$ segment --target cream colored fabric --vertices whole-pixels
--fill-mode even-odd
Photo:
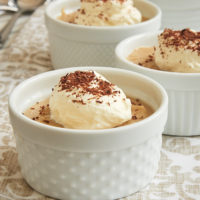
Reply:
[[[17,155],[15,147],[15,142],[11,126],[9,120],[7,105],[8,95],[16,85],[25,79],[45,71],[52,70],[49,52],[49,47],[47,37],[47,32],[45,28],[43,14],[44,8],[39,8],[34,14],[18,35],[10,43],[8,48],[0,51],[0,200],[50,200],[51,198],[45,197],[30,188],[23,179],[20,172],[20,168],[17,161]],[[179,200],[177,199],[195,200],[200,199],[200,137],[177,137],[163,136],[163,145],[159,169],[152,183],[141,191],[122,200]]]

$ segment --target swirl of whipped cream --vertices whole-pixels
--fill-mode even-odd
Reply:
[[[74,21],[75,24],[85,25],[92,26],[110,26],[125,25],[129,25],[138,23],[142,21],[142,16],[140,12],[137,8],[134,7],[133,0],[81,0],[81,7],[76,13]]]
[[[103,76],[93,71],[76,71],[72,73],[69,73],[61,78],[59,82],[53,89],[49,102],[51,117],[53,120],[67,128],[82,129],[99,129],[112,128],[122,124],[132,118],[131,107],[131,103],[130,99],[127,99],[123,91],[115,85],[106,80]]]
[[[200,72],[200,32],[196,32],[192,30],[188,29],[178,30],[165,29],[158,37],[158,45],[155,49],[155,61],[157,66],[162,70],[176,72],[180,72],[191,73]]]

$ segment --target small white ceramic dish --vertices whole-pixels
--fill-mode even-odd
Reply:
[[[200,73],[184,73],[170,72],[155,70],[140,66],[131,62],[132,61],[127,60],[128,55],[136,48],[143,46],[152,46],[157,45],[157,36],[159,33],[152,33],[147,34],[143,34],[133,37],[128,38],[121,42],[116,48],[116,64],[118,67],[130,70],[141,73],[150,77],[162,84],[167,91],[169,99],[169,111],[167,124],[164,133],[171,135],[185,136],[200,135],[200,113],[199,109],[200,103]]]
[[[162,10],[163,15],[162,20],[162,27],[163,29],[167,27],[169,28],[176,29],[182,29],[190,27],[191,28],[200,31],[200,27],[199,23],[200,17],[200,1],[198,0],[149,0],[151,1],[158,5]]]
[[[9,98],[9,105],[10,117],[16,138],[19,163],[20,163],[22,173],[27,182],[36,190],[46,195],[56,198],[66,200],[112,200],[127,196],[139,190],[148,184],[152,179],[157,171],[162,140],[162,134],[167,118],[167,110],[168,98],[166,93],[161,85],[149,78],[139,74],[125,70],[106,67],[80,67],[78,68],[68,68],[44,73],[31,78],[25,81],[16,87]],[[94,70],[100,73],[106,77],[112,82],[118,85],[130,96],[138,97],[148,103],[155,111],[151,116],[141,121],[134,124],[111,129],[97,130],[80,130],[61,128],[49,126],[35,121],[28,118],[22,114],[24,110],[38,101],[47,97],[51,93],[51,89],[58,81],[61,76],[76,70]]]
[[[140,33],[156,31],[160,28],[161,18],[161,11],[159,7],[152,3],[148,1],[144,0],[135,0],[135,6],[141,11],[143,16],[149,18],[149,20],[138,24],[126,26],[104,27],[90,26],[86,26],[74,24],[67,23],[57,19],[61,12],[62,7],[67,9],[65,10],[75,10],[80,7],[80,0],[60,0],[52,3],[47,7],[45,17],[46,15],[46,24],[48,31],[49,35],[50,49],[53,65],[55,69],[61,68],[77,66],[84,66],[89,65],[98,66],[114,66],[114,50],[117,43],[123,39],[132,35],[135,35]]]

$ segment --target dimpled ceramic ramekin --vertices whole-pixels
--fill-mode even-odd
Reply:
[[[62,0],[58,1],[55,1],[48,6],[46,10],[46,24],[48,31],[49,35],[50,51],[53,64],[54,68],[58,69],[59,68],[90,65],[97,66],[114,66],[114,50],[117,43],[123,39],[129,36],[150,31],[155,31],[160,28],[161,18],[161,11],[159,7],[152,3],[148,1],[142,0],[135,0],[135,6],[141,11],[143,16],[149,18],[149,20],[138,24],[123,26],[112,26],[107,27],[87,26],[80,25],[67,23],[57,19],[57,18],[61,13],[62,8],[64,8],[68,11],[75,10],[80,7],[80,0]]]
[[[56,198],[66,200],[112,200],[127,196],[141,189],[151,182],[158,168],[162,138],[162,134],[167,118],[168,97],[162,86],[151,79],[140,74],[124,70],[105,67],[80,67],[63,69],[44,73],[31,78],[25,81],[16,87],[9,98],[9,105],[10,117],[16,138],[18,157],[22,173],[28,184],[36,190],[46,195]],[[58,82],[59,78],[67,73],[77,70],[94,70],[105,76],[107,79],[121,87],[128,96],[137,97],[146,102],[153,108],[155,112],[147,118],[134,124],[115,128],[100,130],[80,130],[54,127],[37,122],[26,117],[21,113],[27,108],[36,102],[49,96],[51,92],[51,88]]]
[[[116,51],[116,64],[118,67],[130,70],[141,73],[150,77],[162,84],[167,91],[169,99],[169,105],[168,120],[165,129],[164,133],[170,135],[185,136],[200,135],[200,112],[199,108],[200,104],[200,73],[187,73],[169,72],[156,70],[143,67],[133,63],[127,59],[128,55],[136,48],[143,46],[152,46],[157,44],[157,36],[159,33],[143,34],[133,37],[128,38],[123,41],[117,46]]]

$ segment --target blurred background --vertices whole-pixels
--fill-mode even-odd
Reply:
[[[162,20],[162,28],[166,28],[167,27],[176,29],[191,28],[196,30],[200,30],[200,0],[149,0],[156,4],[161,8],[163,13]]]
[[[190,27],[191,28],[196,30],[200,30],[200,0],[149,0],[156,4],[161,8],[163,13],[162,24],[162,28],[167,28],[165,27],[176,29],[181,29]],[[17,8],[16,4],[23,4],[28,2],[28,4],[34,3],[34,5],[37,1],[39,2],[42,0],[0,0],[0,6],[3,5],[8,6],[13,8],[15,7]],[[9,16],[13,14],[13,12],[6,13],[6,15],[0,8],[0,26],[3,26],[2,20],[6,21]],[[50,1],[52,0],[48,0],[46,1]]]

